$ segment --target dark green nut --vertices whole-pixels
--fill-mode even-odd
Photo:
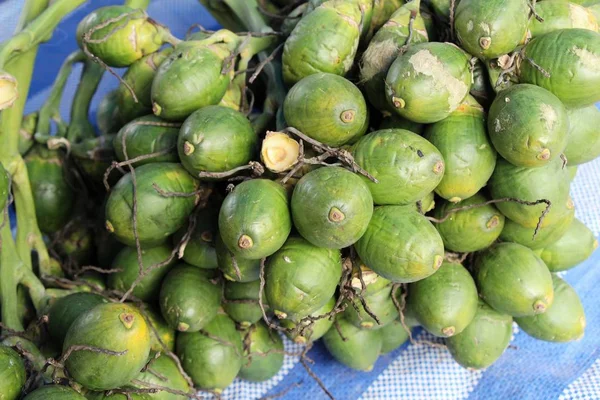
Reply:
[[[224,96],[230,84],[233,75],[233,71],[229,74],[222,74],[222,67],[224,59],[229,56],[230,52],[224,44],[216,44],[208,45],[200,41],[182,42],[159,67],[152,83],[151,94],[153,114],[167,120],[182,121],[195,111],[205,106],[218,104]]]
[[[198,388],[208,390],[213,390],[219,393],[225,388],[231,384],[243,365],[243,356],[242,341],[233,321],[225,315],[217,315],[202,331],[191,333],[180,333],[177,338],[176,352],[180,359],[184,369]]]
[[[90,310],[96,306],[108,302],[106,298],[94,293],[74,293],[60,298],[53,303],[48,312],[48,330],[51,336],[58,344],[62,345],[68,330],[75,320],[82,314]]]
[[[131,294],[142,301],[149,301],[153,300],[158,296],[162,281],[175,262],[175,258],[170,256],[173,250],[169,245],[158,245],[160,246],[141,250],[141,258],[143,267],[144,275],[141,279],[138,278],[139,274],[138,254],[136,249],[131,247],[126,247],[117,254],[112,264],[112,269],[119,271],[108,276],[107,284],[109,288],[124,293],[130,290],[133,284],[137,283]]]
[[[287,319],[283,320],[279,320],[282,326],[287,329],[286,334],[290,339],[299,344],[304,344],[310,341],[316,341],[326,334],[326,332],[333,326],[333,320],[327,316],[334,308],[337,302],[335,297],[332,297],[326,304],[311,314],[310,315],[315,318],[320,317],[318,320],[314,321],[303,320],[302,327],[298,327],[298,325],[292,321]]]
[[[244,341],[248,346],[244,351],[244,361],[239,373],[240,378],[253,382],[260,382],[268,380],[277,374],[283,366],[284,356],[284,347],[282,339],[277,332],[270,331],[264,322],[261,321],[251,326],[247,330],[241,332]]]
[[[193,179],[180,164],[170,163],[152,163],[136,168],[136,177],[137,185],[136,196],[138,205],[137,216],[137,233],[142,247],[154,246],[166,241],[169,236],[174,233],[184,225],[197,202],[196,196],[178,197],[168,196],[169,192],[194,193],[199,187],[199,182]],[[133,230],[132,212],[133,214],[133,188],[131,172],[120,179],[112,189],[106,204],[106,229],[115,235],[118,240],[130,246],[134,246],[136,242]]]
[[[0,391],[7,400],[16,400],[20,395],[26,381],[27,373],[25,369],[25,365],[22,359],[16,351],[9,347],[4,345],[0,345]]]
[[[221,295],[221,286],[207,278],[202,270],[190,265],[180,264],[173,268],[164,279],[160,292],[159,301],[162,314],[170,327],[181,332],[196,332],[204,328],[217,314],[220,305]]]
[[[123,121],[130,121],[148,114],[152,114],[151,88],[154,77],[158,68],[167,57],[174,49],[169,47],[164,50],[147,55],[138,60],[131,65],[125,73],[122,78],[127,85],[121,84],[117,90],[118,112]]]
[[[220,235],[217,235],[216,242],[216,252],[219,269],[223,272],[224,277],[229,281],[242,282],[251,282],[259,279],[261,263],[261,259],[255,259],[251,260],[235,256],[227,248],[223,242]]]
[[[132,164],[138,166],[150,163],[163,162],[178,162],[179,160],[175,148],[179,131],[178,124],[166,122],[153,115],[147,115],[133,120],[121,128],[115,138],[113,144],[118,161],[125,161],[125,155],[124,148],[127,152],[127,159],[131,160],[137,157],[149,155],[155,153],[165,153],[154,157],[143,159]],[[125,140],[125,146],[123,146],[123,140]]]
[[[296,322],[314,312],[328,302],[334,294],[342,273],[341,251],[334,249],[320,248],[299,237],[290,237],[282,247],[273,256],[268,259],[265,272],[265,295],[271,309],[279,319],[289,319]]]
[[[287,194],[283,186],[275,182],[264,179],[255,179],[246,181],[238,185],[225,199],[221,207],[219,215],[219,231],[224,244],[235,257],[250,259],[260,259],[271,255],[279,249],[286,240],[291,230],[291,220]]]
[[[243,327],[248,327],[257,322],[263,317],[259,302],[260,280],[245,283],[228,281],[224,285],[223,307],[225,311],[232,319]],[[263,306],[267,309],[266,300],[263,295]]]
[[[243,114],[230,108],[214,105],[216,106],[208,106],[196,111],[187,118],[181,128],[177,142],[178,155],[183,165],[190,174],[196,177],[202,177],[201,173],[208,173],[225,172],[246,164],[255,156],[258,137],[254,131],[250,122]]]
[[[373,369],[374,364],[378,358],[381,351],[383,342],[382,337],[381,330],[371,330],[358,328],[351,323],[339,317],[336,322],[337,328],[334,326],[330,328],[323,338],[323,342],[328,351],[336,360],[350,368],[363,371],[369,371]]]

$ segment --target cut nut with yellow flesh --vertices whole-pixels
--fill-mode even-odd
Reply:
[[[16,79],[9,74],[2,71],[0,71],[0,110],[6,109],[11,107],[18,97],[18,92],[17,83]]]
[[[297,163],[300,152],[300,146],[298,142],[286,134],[279,132],[272,132],[268,131],[262,143],[261,156],[264,165],[271,171],[277,173],[283,172],[289,170]]]

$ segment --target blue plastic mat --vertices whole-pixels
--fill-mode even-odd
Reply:
[[[585,337],[577,342],[566,344],[553,344],[534,340],[516,329],[511,346],[496,364],[484,371],[469,371],[455,364],[447,350],[423,346],[407,345],[379,359],[371,373],[360,373],[344,367],[331,358],[321,344],[317,344],[308,354],[316,363],[311,367],[337,399],[437,399],[441,400],[466,399],[600,399],[600,298],[597,287],[600,283],[600,252],[597,251],[592,257],[580,266],[568,272],[565,277],[576,289],[584,304],[588,324]],[[91,10],[101,6],[121,3],[114,0],[94,0],[88,2],[62,23],[50,42],[40,47],[32,88],[27,108],[28,113],[38,109],[46,97],[50,86],[64,58],[76,48],[74,35],[77,22]],[[327,398],[318,386],[306,373],[296,358],[286,356],[285,364],[280,374],[268,382],[259,384],[237,381],[224,394],[225,399],[256,399],[267,396],[273,396],[289,388],[283,399],[322,399]],[[576,215],[598,236],[600,231],[600,159],[580,167],[571,189],[577,208]],[[148,11],[152,17],[169,26],[176,36],[182,37],[191,25],[199,23],[210,29],[217,28],[216,22],[203,9],[197,0],[153,0]],[[0,0],[0,42],[9,38],[18,19],[22,0]],[[116,80],[107,74],[95,99],[93,109],[107,91],[117,86]],[[72,98],[76,82],[73,78],[64,96],[65,100]],[[69,103],[65,102],[63,109],[64,119],[68,116]],[[415,337],[434,339],[419,330]],[[287,341],[288,349],[295,350],[296,346]]]

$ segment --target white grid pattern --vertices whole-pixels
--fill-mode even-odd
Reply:
[[[600,359],[598,359],[585,373],[567,387],[560,396],[558,400],[596,400],[600,398]]]

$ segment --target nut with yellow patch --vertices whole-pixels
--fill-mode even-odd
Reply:
[[[279,132],[272,132],[268,131],[262,143],[261,154],[261,158],[266,168],[273,172],[278,173],[290,170],[298,161],[300,154],[300,146],[298,142],[286,134]]]

